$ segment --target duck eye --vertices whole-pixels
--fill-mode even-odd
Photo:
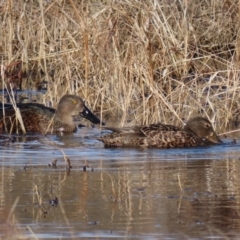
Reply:
[[[206,123],[208,124],[205,124],[206,129],[207,128],[210,128],[211,127],[210,124]]]

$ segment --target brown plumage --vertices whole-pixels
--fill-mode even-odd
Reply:
[[[21,115],[26,131],[27,132],[35,133],[36,132],[45,134],[51,132],[71,132],[76,131],[77,128],[74,119],[82,117],[87,119],[96,124],[100,124],[100,120],[86,107],[82,99],[75,95],[64,95],[59,102],[56,110],[52,108],[36,103],[20,103],[16,105],[20,111]],[[19,122],[16,119],[15,111],[12,105],[8,104],[2,105],[0,103],[0,132],[6,132],[11,133],[22,132]]]
[[[134,147],[157,148],[178,148],[200,146],[212,143],[216,144],[221,142],[220,138],[218,137],[213,129],[212,124],[206,118],[200,117],[196,117],[189,120],[186,125],[183,129],[172,125],[158,124],[153,124],[146,126],[141,126],[118,128],[111,128],[105,127],[105,129],[111,130],[115,132],[106,135],[99,138],[98,139],[103,142],[105,147]]]

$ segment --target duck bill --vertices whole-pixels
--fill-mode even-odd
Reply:
[[[222,143],[221,139],[215,134],[217,133],[212,134],[214,135],[208,136],[207,140],[213,143],[218,144]]]
[[[83,112],[82,111],[80,115],[90,121],[94,124],[100,124],[105,125],[105,123],[100,121],[100,119],[96,116],[85,106]]]

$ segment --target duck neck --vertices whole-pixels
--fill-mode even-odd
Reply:
[[[73,119],[71,115],[64,114],[58,111],[57,111],[54,118],[54,129],[57,131],[74,131],[76,130],[76,126],[73,121]]]
[[[186,124],[183,129],[185,131],[191,134],[195,137],[199,138],[197,134],[190,129],[192,128],[189,128]]]

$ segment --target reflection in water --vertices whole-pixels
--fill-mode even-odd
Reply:
[[[98,134],[98,130],[93,129],[89,138],[79,133],[69,136],[29,136],[25,139],[20,139],[2,144],[1,148],[0,201],[0,238],[14,239],[14,234],[22,234],[24,238],[49,239],[82,239],[86,238],[109,239],[121,238],[128,239],[201,239],[209,237],[224,238],[238,236],[240,226],[239,209],[239,159],[239,145],[216,146],[207,148],[159,150],[113,149],[104,149],[101,143],[91,138]],[[68,174],[65,170],[63,158],[59,146],[71,160],[73,167]],[[57,197],[59,201],[58,206],[51,206],[48,201]],[[48,167],[48,163],[58,158],[57,168]],[[87,165],[86,171],[82,168]]]

